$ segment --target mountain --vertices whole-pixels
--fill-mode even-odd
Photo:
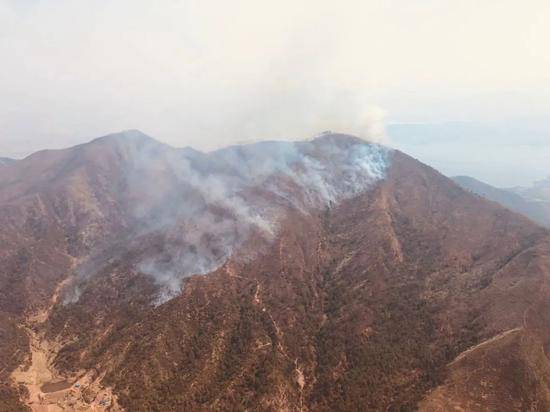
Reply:
[[[526,190],[514,189],[516,190],[499,189],[475,179],[467,176],[458,176],[452,178],[457,184],[470,191],[485,198],[496,202],[512,210],[522,214],[528,217],[539,224],[550,228],[550,198],[548,201],[535,199],[533,196],[526,196]],[[543,199],[543,196],[539,196],[539,199]],[[539,185],[542,187],[542,181]]]
[[[7,165],[16,161],[13,159],[4,157],[0,157],[0,167]]]
[[[0,314],[1,410],[21,410],[58,404],[70,410],[79,408],[141,411],[224,410],[352,411],[357,410],[511,410],[548,410],[547,308],[550,296],[550,239],[548,231],[515,213],[462,189],[449,179],[405,154],[346,135],[328,134],[303,142],[264,142],[206,152],[168,147],[136,131],[128,131],[65,150],[40,152],[7,167],[0,177]]]
[[[533,201],[546,202],[550,202],[550,177],[545,179],[537,182],[530,187],[516,187],[509,190],[512,191],[528,199]]]

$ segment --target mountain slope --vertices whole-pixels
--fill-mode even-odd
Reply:
[[[0,167],[5,166],[11,163],[15,162],[15,160],[10,158],[2,157],[0,157]]]
[[[494,201],[512,210],[522,214],[528,217],[539,224],[550,228],[550,202],[538,200],[532,200],[510,190],[496,188],[473,178],[465,176],[457,176],[452,179],[463,188],[490,200]]]
[[[106,381],[122,394],[120,400],[132,410],[224,409],[245,408],[274,410],[373,410],[413,408],[427,390],[445,379],[446,364],[472,345],[522,323],[526,302],[513,309],[496,282],[503,267],[544,237],[546,233],[519,217],[469,195],[438,174],[397,153],[387,179],[372,191],[306,219],[290,214],[273,246],[263,255],[246,264],[231,262],[207,277],[191,277],[185,285],[182,295],[136,321],[116,335],[114,348],[97,342],[96,353],[84,362],[107,365]],[[534,282],[528,279],[513,292],[529,292]],[[65,324],[67,315],[60,312],[58,322]],[[512,272],[515,282],[524,273]]]
[[[179,150],[163,145],[135,130],[98,139],[88,144],[60,151],[39,152],[8,167],[0,177],[0,207],[2,223],[2,291],[0,309],[16,317],[15,323],[28,323],[32,329],[41,329],[43,322],[30,322],[48,313],[52,305],[78,300],[80,293],[95,282],[108,262],[129,259],[126,263],[135,275],[124,279],[106,295],[125,291],[129,300],[140,297],[140,304],[133,313],[146,312],[151,303],[160,303],[178,292],[182,279],[194,273],[206,273],[218,266],[256,231],[261,242],[266,243],[273,234],[279,213],[290,206],[303,212],[309,207],[326,203],[348,195],[377,179],[383,166],[385,149],[364,145],[359,139],[348,137],[318,139],[316,143],[267,143],[246,147],[235,147],[207,155],[188,149]],[[63,283],[69,283],[67,290],[58,303],[58,288]],[[116,302],[125,310],[126,300]],[[6,359],[12,359],[13,353],[5,352]],[[275,182],[270,179],[273,174],[280,176]],[[126,288],[129,281],[134,282],[134,288]]]
[[[537,314],[546,308],[550,270],[548,232],[521,216],[467,192],[439,173],[403,154],[342,135],[326,135],[309,142],[269,142],[229,148],[206,154],[187,149],[172,149],[133,130],[64,151],[39,153],[12,166],[0,178],[1,217],[10,223],[0,230],[4,245],[1,264],[13,267],[0,275],[14,283],[18,299],[5,295],[1,308],[13,325],[25,325],[20,338],[47,345],[50,375],[81,384],[89,405],[108,399],[115,407],[130,410],[412,410],[419,404],[424,410],[436,410],[441,405],[491,407],[513,387],[513,402],[498,403],[498,410],[514,410],[536,404],[543,410],[550,405],[543,391],[547,362],[544,352],[546,319]],[[509,365],[498,361],[504,343],[521,335],[530,337],[515,347],[514,367],[534,373],[528,376],[508,375]],[[481,351],[489,353],[473,392],[455,390]],[[12,349],[1,355],[9,374],[26,356]],[[0,343],[13,349],[16,335],[0,335]]]
[[[536,182],[530,187],[516,187],[509,190],[512,191],[531,201],[550,202],[550,177]]]

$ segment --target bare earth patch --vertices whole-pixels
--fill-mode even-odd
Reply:
[[[103,388],[100,382],[102,377],[92,372],[83,372],[77,376],[70,377],[62,376],[55,370],[52,362],[60,346],[43,338],[43,334],[37,331],[38,327],[48,319],[51,308],[44,310],[32,315],[27,318],[27,323],[24,327],[30,341],[30,359],[13,372],[11,376],[14,382],[25,386],[28,391],[28,397],[23,400],[34,412],[83,411],[108,411],[115,412],[122,411],[110,388]],[[60,284],[57,291],[52,300],[52,307],[57,300],[59,292],[67,280]]]

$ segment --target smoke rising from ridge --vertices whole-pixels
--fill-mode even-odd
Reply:
[[[179,293],[182,279],[189,275],[209,273],[221,265],[244,244],[253,231],[269,242],[275,235],[279,220],[284,218],[286,208],[294,208],[306,213],[360,192],[384,176],[387,165],[387,149],[381,146],[363,143],[357,139],[343,143],[326,135],[312,142],[299,143],[271,142],[227,148],[205,155],[192,152],[166,154],[166,164],[175,180],[170,191],[179,186],[181,193],[173,202],[173,193],[159,196],[162,201],[162,213],[157,209],[143,220],[147,226],[146,230],[160,230],[167,234],[161,255],[148,257],[138,266],[141,271],[153,277],[162,289],[158,304]],[[159,221],[169,222],[170,228],[158,228]],[[261,195],[255,194],[259,187],[265,192]]]
[[[159,287],[160,293],[156,302],[160,304],[179,293],[183,279],[191,275],[204,274],[214,271],[230,258],[247,259],[254,258],[261,248],[261,243],[268,244],[276,237],[279,224],[289,210],[308,214],[346,198],[359,194],[384,177],[389,163],[389,149],[379,144],[369,143],[355,137],[325,133],[310,141],[268,141],[248,145],[234,146],[208,153],[199,152],[192,149],[177,149],[160,143],[136,131],[130,131],[103,139],[106,143],[115,142],[119,166],[124,176],[125,190],[121,195],[122,203],[134,221],[130,232],[123,235],[120,251],[102,251],[98,260],[92,259],[84,266],[83,279],[98,271],[103,264],[119,257],[111,253],[124,255],[126,251],[134,251],[132,263],[139,271],[151,277]],[[255,238],[255,247],[251,249],[245,245],[253,234]]]
[[[472,143],[470,132],[457,137],[456,143],[444,143],[451,130],[430,135],[422,146],[415,145],[409,129],[396,145],[449,175],[466,173],[500,186],[524,185],[547,175],[550,107],[550,51],[545,40],[550,37],[550,6],[546,0],[533,0],[525,4],[515,1],[436,1],[315,0],[264,2],[237,0],[228,3],[212,0],[158,1],[126,0],[90,2],[54,1],[5,0],[0,2],[0,54],[7,56],[0,69],[0,156],[19,158],[41,149],[67,147],[113,131],[136,128],[176,147],[189,145],[206,151],[237,142],[265,139],[304,139],[326,129],[379,140],[385,109],[390,124],[437,124],[456,121],[492,125],[501,130],[517,129],[510,133],[480,133]],[[536,133],[543,139],[531,148],[529,140]]]

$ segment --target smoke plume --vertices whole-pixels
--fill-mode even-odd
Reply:
[[[153,279],[159,288],[158,305],[180,292],[182,282],[187,276],[211,273],[239,251],[239,256],[254,257],[255,251],[243,251],[243,246],[253,233],[268,243],[277,236],[278,226],[289,210],[307,214],[364,191],[384,177],[389,161],[389,148],[354,137],[325,132],[308,141],[267,141],[245,145],[234,146],[205,153],[188,148],[178,149],[158,142],[137,131],[130,131],[107,138],[115,142],[125,189],[120,195],[122,204],[134,223],[129,233],[125,233],[118,243],[122,246],[98,253],[101,258],[91,260],[83,267],[88,274],[96,272],[101,261],[110,262],[133,250],[133,265],[137,270]],[[371,135],[378,140],[383,136],[383,129],[374,124]]]

